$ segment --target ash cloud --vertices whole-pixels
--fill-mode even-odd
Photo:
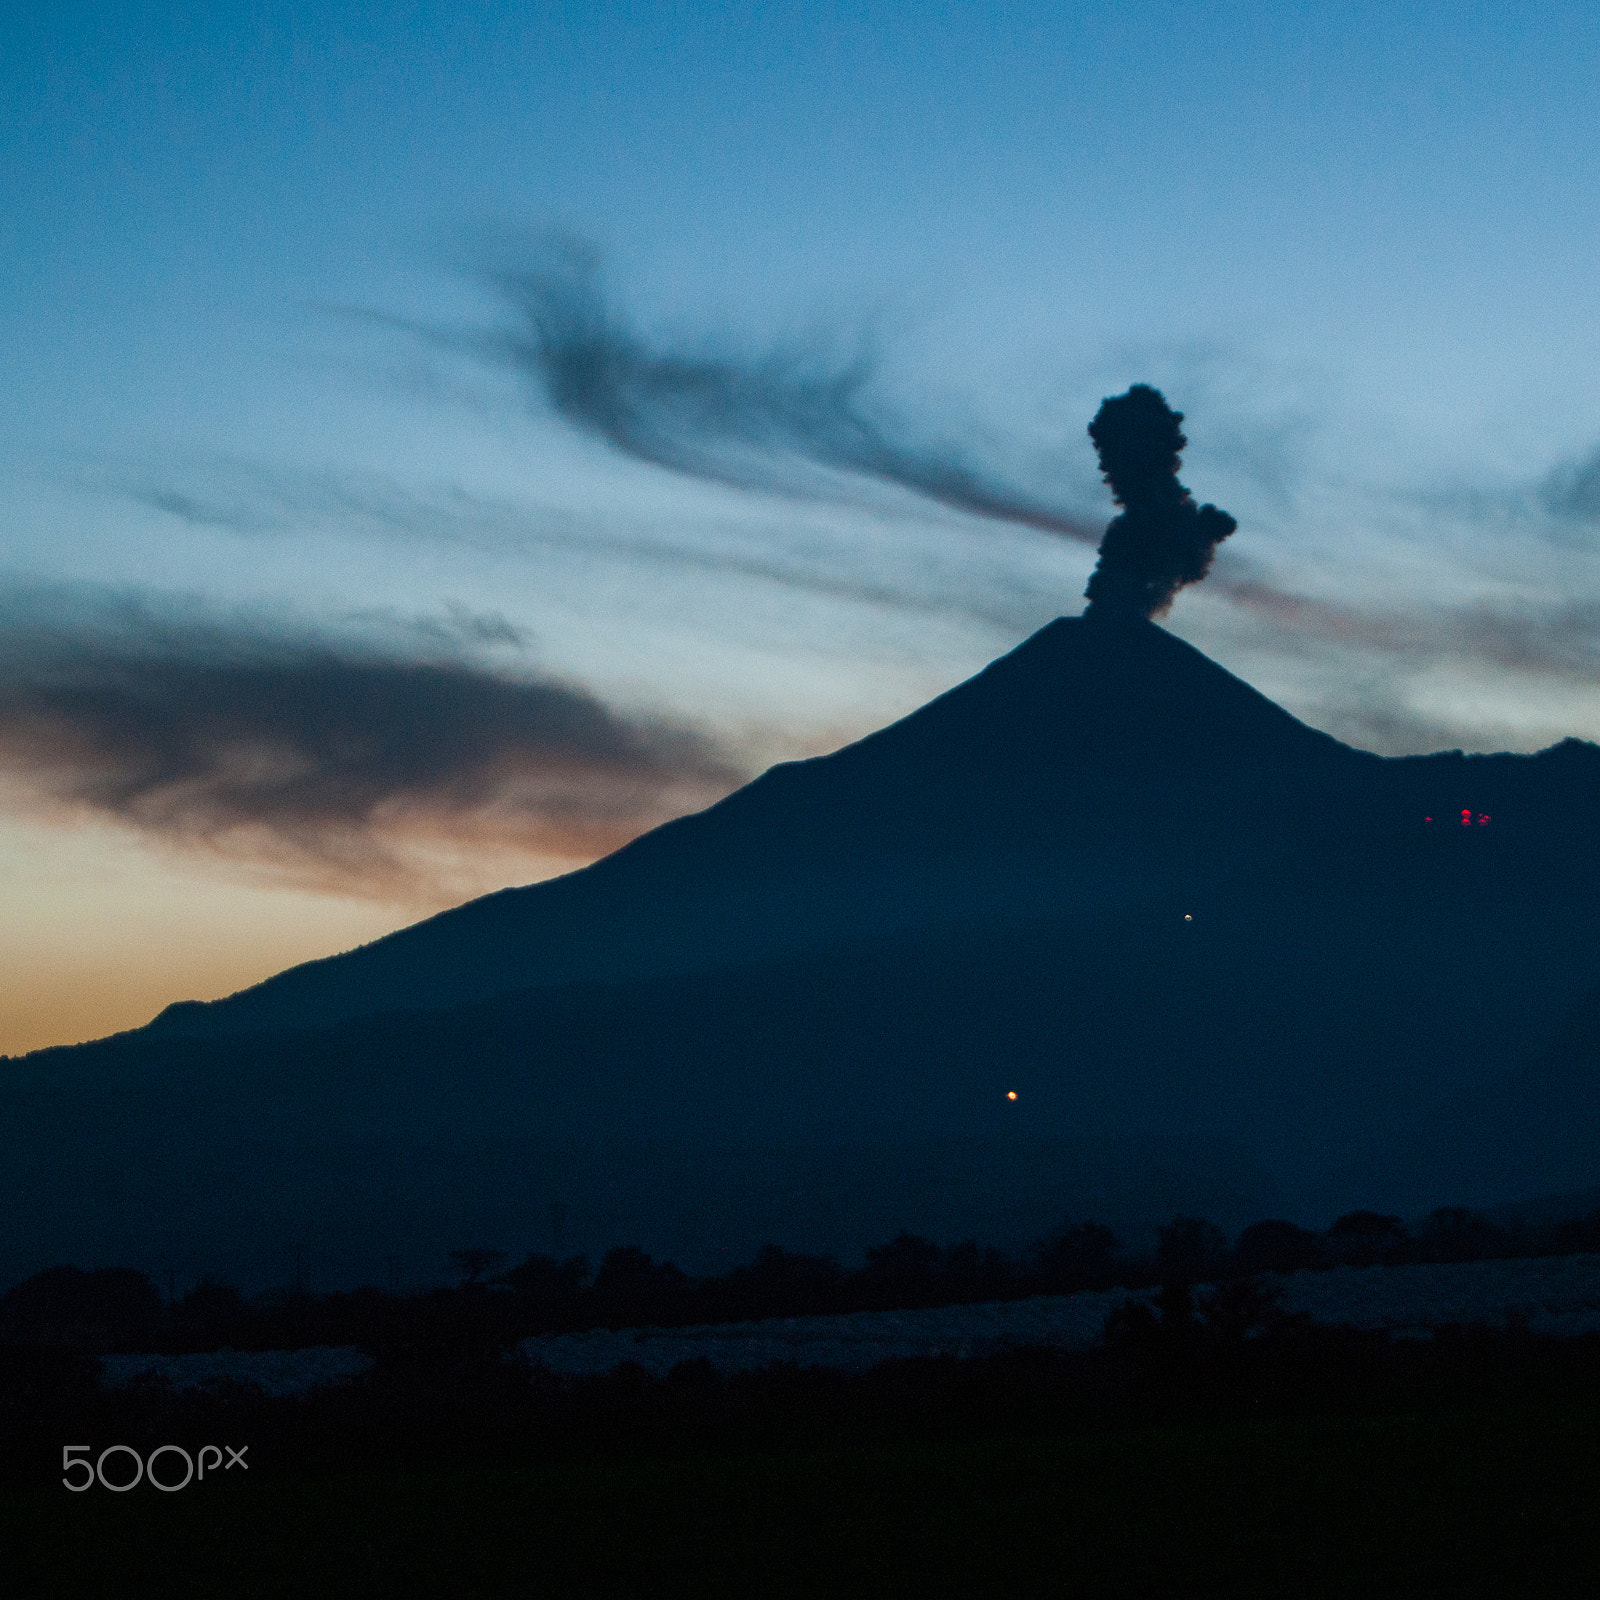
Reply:
[[[875,414],[868,395],[876,371],[870,352],[861,349],[845,361],[820,350],[778,349],[763,356],[671,350],[652,343],[607,299],[595,251],[575,240],[547,240],[536,265],[494,269],[487,280],[515,314],[515,326],[494,335],[455,333],[379,313],[352,314],[476,356],[508,361],[561,419],[628,457],[706,481],[771,492],[795,489],[797,464],[896,487],[953,510],[1093,544],[1098,535],[1087,519],[1006,485],[949,447],[920,447],[900,441]]]
[[[1135,384],[1122,396],[1105,399],[1089,427],[1105,478],[1123,512],[1109,524],[1100,545],[1099,559],[1087,586],[1088,615],[1149,618],[1166,612],[1181,587],[1201,580],[1209,570],[1217,545],[1236,529],[1236,519],[1212,505],[1197,506],[1177,475],[1186,438],[1181,431],[1182,413],[1172,411],[1161,394],[1149,385]]]
[[[711,739],[687,727],[619,711],[579,684],[494,666],[481,650],[521,637],[503,619],[458,613],[445,623],[379,626],[341,636],[219,619],[140,598],[14,594],[0,601],[0,764],[51,807],[102,815],[162,840],[274,865],[333,888],[390,895],[426,891],[410,845],[464,842],[580,861],[608,852],[655,823],[722,796],[747,776]]]

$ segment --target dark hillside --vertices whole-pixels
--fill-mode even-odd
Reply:
[[[897,723],[830,756],[779,766],[709,810],[659,828],[603,861],[558,880],[489,896],[350,953],[293,969],[224,1001],[170,1007],[152,1026],[164,1033],[195,1033],[322,1022],[388,1009],[409,1009],[558,983],[700,970],[925,928],[1026,921],[1063,895],[1097,903],[1178,872],[1209,874],[1219,860],[1260,838],[1304,829],[1325,783],[1375,771],[1380,764],[1309,728],[1154,624],[1060,619],[974,678]]]
[[[1600,892],[1600,751],[1573,741],[1537,755],[1379,760],[1312,731],[1152,624],[1061,621],[923,711],[833,756],[777,769],[713,809],[659,830],[581,874],[475,903],[373,945],[129,1035],[9,1063],[0,1128],[0,1202],[11,1219],[0,1275],[15,1279],[62,1259],[286,1281],[299,1254],[332,1282],[381,1277],[387,1259],[425,1273],[463,1245],[592,1248],[629,1239],[698,1270],[730,1263],[769,1243],[848,1255],[899,1230],[1013,1243],[1085,1214],[1130,1230],[1187,1211],[1234,1225],[1269,1213],[1317,1223],[1359,1206],[1402,1212],[1513,1202],[1600,1180],[1591,996],[1600,985],[1592,912]]]

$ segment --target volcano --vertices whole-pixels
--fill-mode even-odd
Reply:
[[[248,1284],[284,1277],[297,1254],[329,1284],[375,1278],[384,1260],[426,1272],[461,1245],[594,1250],[631,1242],[704,1270],[747,1257],[766,1242],[850,1254],[901,1229],[1012,1244],[1086,1214],[1134,1229],[1188,1210],[1233,1224],[1276,1213],[1315,1223],[1345,1209],[1497,1204],[1600,1182],[1597,1014],[1600,748],[1571,740],[1535,755],[1375,757],[1311,729],[1151,621],[1089,617],[1056,621],[975,677],[886,729],[824,758],[778,766],[717,805],[658,829],[582,872],[483,898],[347,954],[300,966],[220,1002],[178,1004],[135,1033],[6,1062],[0,1091],[6,1278],[64,1259],[223,1274]]]

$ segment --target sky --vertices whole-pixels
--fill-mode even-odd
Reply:
[[[706,5],[142,4],[0,8],[0,709],[0,1053],[99,1036],[374,937],[478,893],[571,870],[783,760],[831,751],[960,681],[1059,614],[1076,615],[1112,505],[1086,430],[1102,399],[1149,382],[1186,418],[1182,481],[1238,520],[1205,583],[1183,590],[1163,623],[1313,725],[1380,753],[1538,749],[1568,736],[1600,740],[1600,315],[1600,13],[1590,4]]]

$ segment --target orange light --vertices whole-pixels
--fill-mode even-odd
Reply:
[[[1016,1101],[1018,1097],[1017,1091],[1007,1091],[1007,1099],[1011,1101]]]

